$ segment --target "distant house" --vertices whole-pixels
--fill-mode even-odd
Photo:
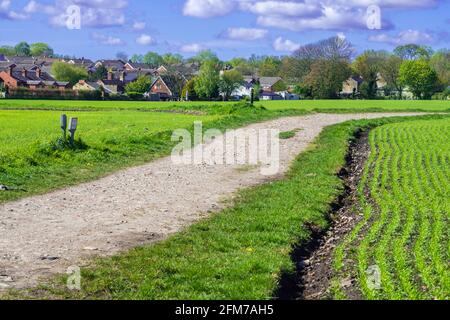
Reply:
[[[280,77],[260,77],[258,80],[262,90],[268,92],[275,92],[276,90],[276,85],[283,83],[283,79]]]
[[[95,63],[94,67],[97,68],[101,66],[105,67],[107,70],[114,71],[124,71],[125,69],[125,62],[119,59],[120,60],[100,60]]]
[[[296,94],[292,93],[288,91],[283,91],[279,92],[274,92],[283,98],[283,100],[300,100],[300,96]]]
[[[362,77],[358,76],[353,76],[343,82],[343,88],[341,94],[346,95],[350,95],[354,94],[359,93],[360,86],[363,82],[363,81]]]
[[[263,101],[272,100],[284,100],[284,98],[279,94],[269,91],[262,91],[260,94],[260,100],[265,100]]]
[[[185,80],[179,76],[175,75],[161,75],[156,78],[153,82],[148,93],[144,94],[152,100],[168,101],[171,100],[178,100],[181,95],[181,91],[185,83]]]
[[[124,66],[125,70],[128,71],[135,72],[140,71],[144,72],[155,73],[157,72],[156,69],[151,66],[147,64],[141,63],[136,63],[129,61]]]
[[[114,94],[122,94],[125,90],[126,83],[125,82],[125,73],[121,71],[119,78],[116,78],[112,72],[108,72],[107,79],[103,79],[98,81],[98,84],[105,88],[109,93]]]
[[[58,89],[63,91],[69,88],[70,86],[68,82],[61,82],[57,81],[51,76],[47,73],[43,71],[39,66],[33,65],[26,67],[17,68],[17,65],[13,63],[8,66],[7,68],[0,72],[0,81],[9,89],[13,90],[22,87],[27,88],[31,90],[42,89]]]

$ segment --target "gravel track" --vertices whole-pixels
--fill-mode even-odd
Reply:
[[[144,165],[119,171],[99,180],[45,194],[0,205],[0,289],[29,287],[35,285],[41,277],[45,277],[64,272],[71,265],[85,266],[93,256],[108,256],[133,247],[162,240],[226,205],[224,201],[231,199],[237,190],[266,182],[281,177],[293,159],[306,148],[317,137],[324,127],[350,120],[396,116],[413,116],[421,113],[378,113],[374,114],[315,114],[306,116],[282,118],[267,122],[250,125],[245,129],[278,129],[282,132],[301,128],[293,139],[280,140],[280,174],[270,177],[262,175],[259,168],[239,165],[174,165],[169,156]]]

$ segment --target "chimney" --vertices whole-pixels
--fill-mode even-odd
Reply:
[[[110,71],[108,71],[107,78],[107,80],[113,80],[114,77],[112,72]]]
[[[23,68],[22,71],[22,77],[26,77],[27,76],[27,72],[26,68]]]
[[[13,71],[15,67],[15,65],[13,64],[9,66],[8,65],[7,72],[9,76],[11,76]]]
[[[39,78],[41,77],[41,69],[40,68],[36,68],[35,73],[36,71],[36,77]]]

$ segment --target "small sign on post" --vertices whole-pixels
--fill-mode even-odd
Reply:
[[[63,137],[64,142],[66,139],[67,122],[67,117],[64,113],[62,116],[61,114],[60,123],[61,126]]]
[[[77,130],[78,118],[71,118],[70,121],[69,125],[69,129],[68,129],[70,133],[70,144],[73,145],[74,141],[75,131]]]

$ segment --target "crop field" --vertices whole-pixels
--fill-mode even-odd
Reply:
[[[277,110],[294,109],[306,111],[333,112],[378,111],[420,111],[435,112],[450,111],[450,101],[442,101],[436,100],[432,101],[404,100],[399,101],[395,100],[300,100],[298,101],[264,101],[254,102],[258,106],[262,106],[271,110]],[[156,102],[134,101],[87,101],[43,100],[0,100],[0,109],[42,109],[46,110],[51,109],[76,110],[140,110],[165,109],[174,107],[189,109],[195,109],[201,107],[221,106],[233,104],[235,102],[206,102],[202,101],[182,102]]]
[[[449,231],[450,205],[450,119],[445,120],[425,121],[416,121],[385,125],[372,131],[370,141],[373,150],[365,170],[365,174],[359,189],[362,220],[336,251],[334,267],[336,271],[335,284],[350,276],[358,278],[361,295],[368,299],[450,299],[450,244]],[[380,282],[378,287],[370,286],[366,272],[371,266],[379,267]],[[346,291],[338,287],[335,291],[335,298],[346,298]]]
[[[202,116],[165,113],[133,112],[67,112],[68,117],[75,116],[79,118],[79,127],[76,134],[77,148],[72,150],[61,145],[59,140],[62,135],[59,123],[61,112],[51,111],[0,111],[0,183],[22,189],[16,192],[0,193],[0,202],[46,191],[98,177],[117,169],[151,160],[167,152],[167,141],[170,141],[170,131],[179,128],[189,128],[195,121],[200,120],[207,124],[221,117],[216,115],[206,115]],[[165,136],[156,137],[157,133],[166,133]]]

